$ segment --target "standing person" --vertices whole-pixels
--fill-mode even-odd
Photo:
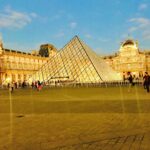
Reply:
[[[144,85],[147,90],[148,93],[149,91],[150,79],[150,75],[149,77],[148,72],[145,72],[145,74],[143,78],[144,80]]]
[[[38,87],[38,82],[36,80],[35,85],[36,90]]]
[[[147,72],[145,72],[145,75],[143,77],[143,86],[145,90],[146,88],[146,82],[145,77]]]
[[[40,81],[38,81],[38,85],[37,89],[39,92],[42,88],[42,85]]]
[[[33,89],[35,85],[33,81],[32,80],[32,85],[31,83],[32,89]]]
[[[14,84],[15,85],[15,89],[19,88],[18,87],[18,85],[16,81]]]
[[[10,83],[10,85],[9,89],[11,93],[14,91],[14,83]]]
[[[133,86],[133,78],[130,72],[127,73],[128,77],[129,78],[127,78],[129,82],[129,86],[128,91],[129,93],[131,89],[131,86]]]
[[[22,88],[24,88],[25,87],[24,80],[22,83]]]
[[[10,86],[10,83],[8,83],[7,87],[9,90]]]

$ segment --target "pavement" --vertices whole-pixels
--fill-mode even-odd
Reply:
[[[93,102],[89,101],[79,102],[79,101],[70,103],[68,102],[57,101],[57,103],[47,103],[43,102],[36,104],[25,105],[25,101],[22,103],[16,102],[15,99],[13,103],[4,103],[11,109],[0,111],[0,150],[150,150],[150,104],[149,100],[141,100],[139,103],[135,100],[125,101],[122,106],[122,102],[113,100],[106,101],[95,101]],[[0,104],[1,106],[5,106],[1,99]],[[64,105],[65,109],[62,109]]]

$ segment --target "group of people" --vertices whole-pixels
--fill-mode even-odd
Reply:
[[[143,83],[144,89],[146,89],[149,94],[150,88],[149,90],[150,86],[149,88],[150,84],[150,76],[147,71],[146,73],[145,71],[145,75],[143,77]],[[128,91],[130,91],[132,85],[133,87],[135,83],[133,81],[133,77],[131,73],[129,71],[128,74],[129,87]]]
[[[24,88],[29,86],[31,85],[27,84],[24,80],[22,83],[12,82],[8,83],[7,86],[7,87],[11,93],[13,93],[15,89],[22,88]],[[34,88],[38,90],[39,91],[42,89],[43,85],[40,81],[35,81],[37,82],[32,82],[31,87],[32,85],[32,89],[34,89]]]
[[[33,90],[35,88],[39,91],[42,89],[43,85],[40,81],[34,81],[36,82],[32,82],[32,83],[31,85]]]
[[[22,84],[18,84],[17,82],[8,83],[8,88],[11,92],[11,94],[14,90],[15,89],[19,88],[17,87],[21,87],[23,88],[27,86],[26,82],[24,82],[26,81],[22,82]],[[148,90],[146,91],[149,92],[150,90],[150,76],[147,71],[146,73],[145,71],[145,75],[143,77],[143,83],[144,89]],[[133,87],[135,83],[134,82],[134,76],[130,73],[132,72],[128,72],[127,75],[128,75],[127,79],[129,83],[128,93],[129,92],[130,92],[132,85]],[[33,81],[31,85],[33,90],[34,88],[38,90],[39,91],[41,90],[44,84],[44,81],[43,83],[39,81],[35,81],[34,83]]]
[[[25,81],[21,82],[23,83],[12,82],[8,83],[7,86],[7,87],[11,93],[15,90],[13,89],[16,89],[20,87],[25,88],[27,85]]]

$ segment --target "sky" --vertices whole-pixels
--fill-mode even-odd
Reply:
[[[49,43],[54,44],[56,48],[60,49],[76,35],[78,35],[82,41],[83,41],[99,54],[111,54],[118,51],[121,43],[122,42],[127,39],[130,38],[138,40],[140,49],[150,49],[150,0],[0,0],[0,36],[3,41],[4,47],[7,48],[29,52],[35,49],[39,49],[40,45],[44,43]]]

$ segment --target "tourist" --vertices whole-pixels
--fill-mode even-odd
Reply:
[[[10,83],[8,83],[7,86],[8,90],[10,87]]]
[[[24,88],[24,80],[22,83],[22,88]]]
[[[33,81],[31,85],[33,90],[34,86],[35,88],[35,83]]]
[[[35,81],[34,86],[34,87],[36,90],[38,85],[37,81]]]
[[[40,81],[38,81],[37,84],[37,89],[39,92],[42,88],[42,85]]]
[[[19,88],[18,87],[18,85],[16,81],[14,84],[15,85],[15,89]]]
[[[10,83],[9,90],[11,93],[14,91],[14,83]]]
[[[150,79],[150,75],[149,77],[148,72],[145,72],[145,74],[143,78],[144,80],[144,89],[145,87],[148,93],[149,91]]]
[[[127,73],[128,77],[129,78],[127,78],[129,82],[129,86],[128,91],[129,93],[131,89],[132,88],[130,87],[134,85],[133,80],[133,78],[130,72]]]

